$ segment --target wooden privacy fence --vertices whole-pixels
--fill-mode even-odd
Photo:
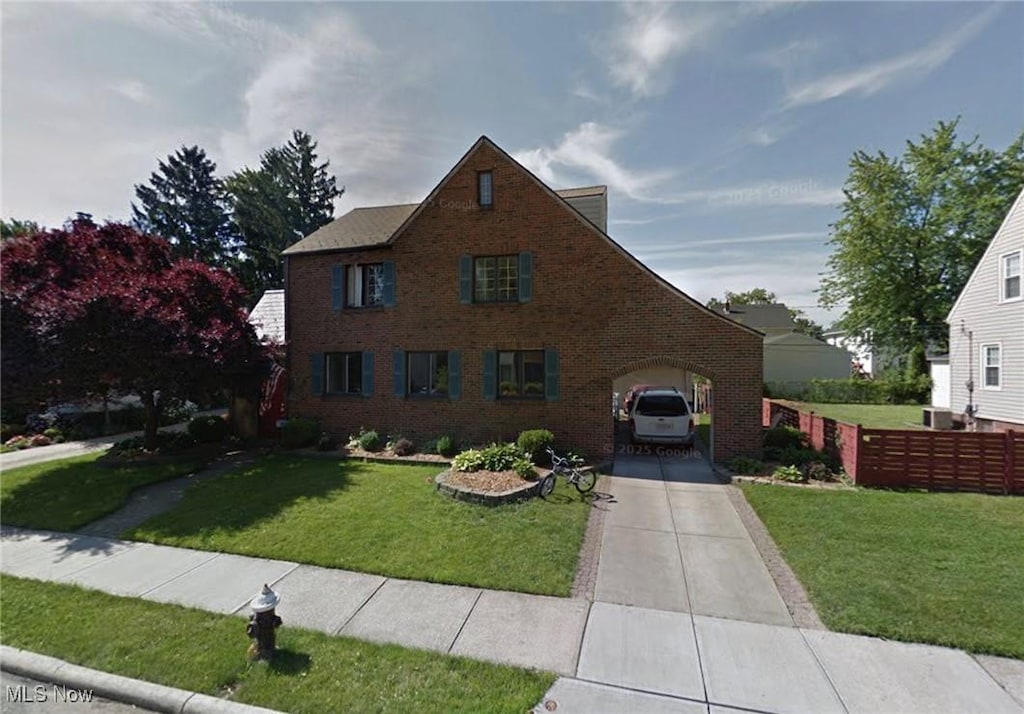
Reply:
[[[859,486],[914,487],[932,490],[956,490],[1006,494],[1024,494],[1024,434],[1012,431],[1002,433],[882,429],[869,428],[844,423],[803,411],[776,401],[764,399],[762,403],[763,426],[783,424],[796,428],[809,436],[812,447],[840,459],[848,476]]]

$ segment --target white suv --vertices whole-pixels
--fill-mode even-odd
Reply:
[[[648,388],[640,393],[635,399],[629,416],[630,434],[632,441],[639,442],[678,444],[689,446],[693,443],[695,421],[688,402],[676,388]]]

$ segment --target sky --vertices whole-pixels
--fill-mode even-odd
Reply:
[[[185,144],[202,146],[222,176],[258,163],[261,152],[284,143],[296,127],[312,134],[346,192],[337,202],[335,216],[359,206],[421,201],[481,134],[488,136],[553,188],[607,184],[610,236],[663,277],[699,301],[762,286],[825,325],[841,313],[818,308],[816,291],[829,254],[830,225],[838,218],[849,161],[855,151],[896,153],[940,122],[960,117],[960,136],[1002,151],[1024,127],[1024,3],[797,2],[637,4],[591,3],[187,3],[5,2],[0,7],[0,121],[0,215],[57,227],[79,210],[114,221],[130,218],[135,185],[147,181],[159,161]]]

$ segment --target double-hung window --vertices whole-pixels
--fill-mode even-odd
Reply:
[[[333,352],[325,354],[326,394],[361,394],[363,390],[362,380],[363,356],[361,352]]]
[[[498,398],[545,398],[545,359],[543,350],[530,350],[528,351],[499,351],[497,356],[498,378]]]
[[[407,377],[408,381],[407,393],[410,397],[421,396],[447,396],[449,392],[449,357],[448,352],[407,352]]]
[[[982,388],[997,389],[1001,388],[1001,345],[995,344],[988,344],[981,347]]]
[[[1024,260],[1024,251],[1016,251],[1000,257],[1000,300],[1003,302],[1019,300],[1022,298],[1022,260]]]
[[[384,263],[378,263],[346,266],[346,307],[365,307],[380,306],[384,304]]]
[[[519,282],[518,255],[513,255],[474,257],[474,302],[515,302],[519,300]]]

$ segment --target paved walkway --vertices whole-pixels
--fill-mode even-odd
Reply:
[[[287,625],[553,671],[562,675],[536,711],[581,712],[883,712],[1024,712],[1024,661],[972,657],[958,650],[893,642],[797,627],[727,495],[703,460],[634,458],[617,460],[615,474],[598,485],[607,507],[594,602],[408,581],[280,561],[120,541],[112,538],[0,528],[0,570],[11,575],[78,584],[118,594],[187,605],[220,613],[245,615],[247,602],[265,581],[283,595],[279,612]]]

